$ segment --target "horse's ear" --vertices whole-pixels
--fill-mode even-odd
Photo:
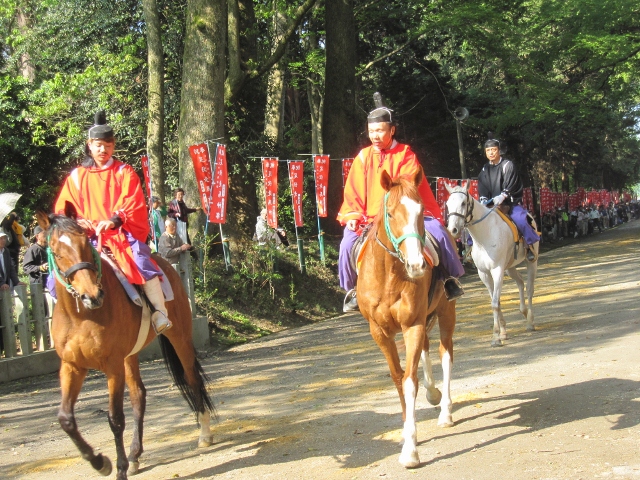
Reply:
[[[382,175],[381,173],[380,183],[383,188],[385,191],[389,191],[391,187],[392,183],[392,180],[390,176],[385,169],[384,171],[383,169]]]
[[[66,217],[68,217],[74,220],[74,222],[77,218],[77,211],[74,205],[68,201],[65,201],[64,213]]]
[[[449,194],[453,193],[453,187],[450,186],[446,180],[444,183],[444,185]]]
[[[413,184],[417,187],[419,186],[423,179],[424,175],[423,169],[420,165],[418,169],[414,174],[412,180]]]
[[[50,220],[48,216],[44,211],[40,210],[37,210],[35,216],[36,214],[36,219],[38,224],[43,230],[47,230],[49,228],[50,224]]]

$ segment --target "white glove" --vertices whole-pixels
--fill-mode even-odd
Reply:
[[[493,204],[497,206],[503,203],[507,196],[505,193],[500,193],[502,194],[498,195],[492,199]]]

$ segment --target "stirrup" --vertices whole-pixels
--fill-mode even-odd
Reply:
[[[526,259],[527,261],[532,263],[536,261],[538,257],[535,252],[531,246],[527,246]]]
[[[151,322],[156,335],[162,334],[174,325],[172,323],[164,313],[158,310],[152,313]]]
[[[454,277],[448,277],[444,282],[444,290],[446,298],[450,301],[456,300],[465,294],[464,290],[458,279]]]
[[[356,293],[356,289],[352,289],[347,292],[344,299],[343,308],[343,313],[353,312],[354,311],[359,311],[359,307],[357,302]]]

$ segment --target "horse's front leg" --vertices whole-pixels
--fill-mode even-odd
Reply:
[[[535,287],[534,287],[537,270],[538,265],[537,260],[534,262],[527,262],[527,283],[526,288],[528,304],[527,323],[527,329],[531,331],[535,331],[534,317],[532,305],[532,301]],[[537,247],[536,249],[536,255],[537,253]]]
[[[116,480],[127,480],[127,471],[129,464],[126,454],[123,439],[123,434],[125,426],[125,420],[123,406],[124,396],[125,380],[124,363],[122,368],[115,371],[106,372],[109,392],[109,412],[108,417],[110,427],[114,436],[117,459],[117,471]]]
[[[89,461],[93,468],[101,474],[106,476],[111,474],[112,466],[109,459],[101,454],[95,455],[93,449],[83,438],[80,434],[76,422],[74,412],[74,406],[76,402],[87,371],[86,369],[80,369],[62,360],[59,374],[61,387],[62,399],[58,414],[58,419],[60,424],[63,429],[69,436],[80,452],[83,459]]]
[[[429,338],[426,334],[423,349],[421,353],[421,359],[423,368],[424,380],[424,385],[426,389],[426,398],[429,403],[434,406],[438,406],[441,402],[442,394],[440,390],[435,385],[435,380],[433,375],[432,364],[429,355]]]
[[[492,301],[491,305],[494,318],[493,335],[491,345],[494,346],[503,346],[503,341],[507,339],[506,326],[500,303],[501,291],[504,279],[504,271],[502,267],[497,267],[491,270],[491,275],[493,282],[493,286]]]
[[[146,390],[143,384],[140,373],[138,359],[138,355],[125,358],[125,379],[128,387],[133,413],[133,433],[129,456],[129,468],[128,472],[131,476],[137,474],[139,469],[139,457],[144,451],[142,442],[143,436],[143,425],[146,406]]]
[[[417,323],[403,331],[406,349],[406,369],[402,381],[404,401],[406,405],[403,432],[404,443],[399,460],[402,465],[407,468],[417,467],[420,463],[417,447],[417,430],[415,414],[415,408],[418,386],[418,371],[420,358],[423,351],[426,333],[424,323]]]

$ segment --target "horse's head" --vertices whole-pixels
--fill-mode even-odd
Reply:
[[[87,309],[94,309],[102,306],[104,294],[100,284],[100,259],[84,231],[76,222],[77,214],[75,208],[67,201],[65,208],[65,215],[47,215],[41,211],[36,214],[38,224],[47,232],[49,263],[51,274],[55,276],[58,282],[73,296],[80,299]]]
[[[466,225],[471,219],[473,215],[474,205],[474,200],[468,192],[469,183],[468,181],[465,187],[451,187],[445,183],[445,187],[449,193],[449,197],[446,203],[448,213],[447,224],[447,229],[456,239],[460,237]]]
[[[423,178],[423,172],[421,167],[413,176],[403,176],[393,181],[386,171],[382,171],[381,185],[386,192],[383,202],[381,222],[384,226],[387,237],[392,244],[398,256],[405,266],[409,278],[420,278],[425,274],[427,263],[423,254],[423,250],[425,239],[425,233],[423,215],[423,204],[417,188]]]

